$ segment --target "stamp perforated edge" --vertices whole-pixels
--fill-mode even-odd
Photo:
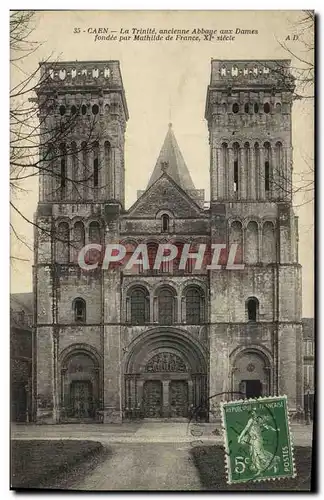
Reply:
[[[282,395],[278,396],[270,396],[255,398],[247,399],[243,399],[228,401],[220,401],[221,412],[221,416],[222,428],[224,437],[225,449],[225,468],[227,479],[227,484],[241,484],[251,482],[275,481],[281,479],[288,479],[296,477],[297,473],[295,464],[294,451],[289,413],[288,412],[287,399],[287,395]],[[289,446],[291,454],[292,472],[292,476],[283,476],[267,477],[258,479],[250,480],[239,482],[231,480],[231,466],[229,456],[229,449],[227,437],[225,416],[225,412],[224,408],[226,405],[239,403],[242,404],[250,404],[254,402],[267,401],[274,399],[285,399],[285,413],[287,426],[287,430]]]

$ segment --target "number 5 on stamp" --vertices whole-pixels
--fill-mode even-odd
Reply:
[[[284,478],[295,477],[294,457],[289,424],[286,395],[262,398],[236,401],[221,403],[222,420],[225,440],[227,479],[229,484],[242,482],[267,480]]]

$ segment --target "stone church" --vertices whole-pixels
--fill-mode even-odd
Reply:
[[[213,419],[213,397],[220,395],[223,400],[287,394],[291,412],[302,404],[302,380],[301,267],[298,261],[298,221],[292,206],[292,95],[294,84],[288,60],[212,60],[205,110],[210,146],[210,202],[205,202],[204,191],[195,186],[170,124],[147,186],[130,209],[125,207],[125,128],[129,117],[119,61],[104,61],[41,63],[41,79],[37,92],[41,133],[48,143],[40,145],[41,170],[39,200],[35,221],[34,295],[35,299],[35,335],[33,345],[33,413],[37,422],[120,421],[131,418],[187,418],[194,413],[201,420]],[[128,271],[121,265],[84,271],[78,264],[78,253],[88,243],[100,243],[104,246],[115,242],[124,244],[129,251],[141,243],[147,244],[149,259],[153,261],[159,243],[174,243],[180,250],[188,242],[193,253],[201,242],[210,246],[215,243],[237,244],[236,263],[242,263],[242,269],[232,270],[223,265],[218,269],[195,268],[195,257],[189,258],[184,269],[180,269],[178,256],[158,269],[144,269],[140,265]]]

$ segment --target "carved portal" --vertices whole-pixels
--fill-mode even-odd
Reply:
[[[159,353],[152,357],[147,364],[144,371],[150,373],[173,372],[182,372],[184,373],[188,371],[188,367],[186,365],[180,357],[174,354],[170,353]]]

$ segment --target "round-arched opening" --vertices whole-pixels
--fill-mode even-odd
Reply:
[[[63,105],[62,104],[59,108],[59,111],[61,116],[65,115],[66,109],[67,108]]]
[[[249,103],[245,103],[244,107],[244,111],[245,113],[249,113]]]
[[[234,103],[232,107],[232,110],[234,114],[237,114],[239,111],[239,107],[238,103]]]
[[[254,103],[254,113],[258,113],[259,111],[259,107],[258,103]]]
[[[264,102],[264,113],[268,114],[269,112],[270,114],[270,105],[267,101],[265,104]]]
[[[92,112],[95,116],[96,115],[99,113],[99,106],[96,104],[95,103],[92,107]]]
[[[81,108],[81,112],[83,116],[84,115],[87,113],[87,107],[84,103]]]
[[[77,109],[75,105],[72,105],[71,108],[71,114],[74,115],[77,113]]]
[[[61,383],[62,391],[61,395],[62,407],[62,419],[71,419],[81,421],[95,420],[99,403],[99,366],[98,361],[93,354],[86,350],[76,349],[67,355],[63,360],[61,367]]]
[[[262,352],[257,349],[247,348],[240,352],[235,358],[232,367],[232,390],[235,392],[240,393],[238,398],[256,398],[269,395],[271,390],[271,384],[270,369],[271,365],[268,357]]]
[[[133,325],[143,325],[149,322],[150,318],[150,308],[149,293],[146,287],[137,285],[134,285],[128,292],[127,309],[128,321]]]

